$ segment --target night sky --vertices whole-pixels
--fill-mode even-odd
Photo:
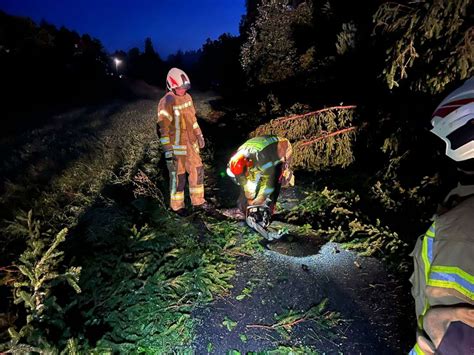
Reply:
[[[144,39],[148,36],[152,38],[155,49],[165,58],[179,49],[186,50],[200,48],[207,38],[215,39],[221,34],[226,32],[237,35],[240,20],[245,11],[245,0],[186,0],[182,1],[164,0],[114,0],[0,0],[0,9],[9,14],[29,17],[38,23],[42,18],[58,27],[62,25],[81,34],[87,33],[101,40],[107,51],[112,52],[118,49],[128,50],[133,47],[143,48]]]

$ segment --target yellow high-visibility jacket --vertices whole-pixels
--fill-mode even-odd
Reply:
[[[415,300],[416,314],[419,328],[416,345],[409,354],[433,354],[440,343],[447,328],[446,322],[462,321],[474,328],[474,185],[472,191],[473,195],[468,196],[460,203],[450,210],[436,217],[433,223],[425,234],[419,238],[411,255],[414,259],[414,272],[410,279],[412,286],[412,295]]]

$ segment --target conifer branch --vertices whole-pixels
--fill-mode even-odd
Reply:
[[[352,131],[357,129],[358,128],[353,126],[343,129],[339,130],[335,132],[330,133],[326,133],[321,136],[315,138],[305,142],[301,144],[301,146],[305,146],[313,144],[321,140],[341,134]]]
[[[335,110],[354,109],[357,107],[354,105],[348,105],[344,106],[335,106],[327,108],[322,109],[315,111],[299,115],[292,116],[279,118],[275,119],[274,122],[278,122],[280,123],[293,120],[296,119],[307,117],[325,112]]]
[[[274,135],[288,139],[293,146],[293,155],[291,165],[294,168],[298,168],[315,171],[337,166],[345,167],[354,161],[352,149],[352,142],[356,128],[352,124],[355,105],[345,105],[326,108],[304,114],[287,117],[278,118],[258,127],[255,131],[251,133],[251,136]]]

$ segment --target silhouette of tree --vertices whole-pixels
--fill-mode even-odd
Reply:
[[[155,51],[151,38],[145,38],[145,44],[144,53],[140,57],[138,64],[141,68],[141,78],[148,82],[148,83],[162,86],[161,82],[163,81],[164,69],[164,64],[159,55]]]
[[[38,25],[28,18],[12,16],[0,11],[0,78],[0,90],[7,112],[25,108],[24,102],[28,102],[28,106],[40,105],[45,106],[99,99],[114,92],[105,88],[114,85],[107,76],[109,64],[109,59],[100,41],[87,34],[80,36],[75,32],[62,27],[58,29],[44,20]],[[3,115],[2,120],[8,120],[8,115]]]
[[[142,78],[143,74],[139,65],[140,63],[140,56],[141,56],[139,48],[135,47],[128,51],[126,58],[126,62],[127,74],[128,75],[133,78]]]
[[[239,55],[241,43],[240,37],[233,36],[229,34],[222,34],[218,39],[213,41],[208,38],[202,49],[202,55],[199,61],[199,77],[202,83],[206,87],[211,87],[219,90],[223,93],[233,93],[243,88],[243,77],[239,62]]]
[[[170,55],[167,60],[168,65],[171,67],[176,67],[180,68],[185,69],[183,64],[183,60],[184,54],[182,50],[178,50],[175,54]]]
[[[145,45],[144,54],[148,56],[154,56],[158,57],[157,53],[155,52],[151,38],[149,38],[149,37],[145,39]]]

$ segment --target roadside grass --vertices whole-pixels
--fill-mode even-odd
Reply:
[[[123,111],[117,111],[115,104],[66,113],[52,119],[51,123],[42,128],[34,130],[19,139],[20,144],[15,147],[1,166],[2,174],[10,172],[15,178],[5,183],[0,197],[2,237],[3,242],[0,246],[0,292],[5,301],[0,308],[0,343],[16,338],[16,342],[25,341],[7,329],[20,330],[28,323],[23,316],[23,306],[14,304],[15,292],[21,292],[21,288],[11,288],[15,282],[24,282],[18,268],[21,264],[18,259],[32,241],[31,234],[26,229],[29,211],[33,212],[34,220],[41,224],[41,236],[37,242],[49,247],[60,230],[67,227],[71,232],[59,248],[61,252],[82,241],[89,235],[111,234],[115,229],[114,225],[123,225],[129,219],[125,213],[117,213],[116,202],[106,194],[105,187],[109,185],[116,186],[132,184],[132,180],[139,164],[148,151],[160,154],[157,142],[150,142],[154,134],[153,122],[154,112],[149,109],[154,107],[151,102],[139,101],[125,104]],[[52,305],[60,304],[66,311],[73,295],[68,295],[58,284],[58,278],[54,277],[49,281],[54,292],[51,296],[61,298],[57,302],[53,297],[40,303]],[[95,225],[85,231],[76,231],[78,223],[87,214],[94,215]],[[65,325],[64,336],[49,335],[51,346],[64,347],[64,340],[72,336]],[[67,270],[63,262],[50,267],[49,274],[61,274]],[[51,315],[53,322],[63,323],[61,312]],[[38,343],[43,337],[41,332],[30,339],[30,343]],[[70,256],[64,261],[72,265],[79,265]],[[43,333],[49,332],[43,323],[39,328],[44,327]],[[43,172],[48,176],[48,180],[42,177]],[[28,281],[34,290],[33,281]],[[38,254],[36,262],[43,256]],[[59,286],[60,294],[55,295]],[[160,174],[154,166],[155,174]]]
[[[16,137],[15,143],[2,152],[6,157],[0,166],[3,177],[11,177],[4,184],[0,198],[1,216],[2,234],[3,242],[0,247],[0,283],[2,295],[8,295],[8,289],[16,282],[26,288],[25,282],[35,289],[31,273],[23,280],[19,268],[22,262],[15,259],[24,251],[34,255],[27,266],[32,267],[44,257],[47,249],[55,245],[54,236],[64,228],[74,229],[81,217],[95,205],[100,204],[106,208],[115,202],[103,194],[105,185],[128,182],[136,171],[136,166],[143,158],[145,149],[154,133],[153,126],[153,113],[149,109],[151,102],[138,101],[123,104],[123,110],[117,111],[119,103],[71,111],[53,118],[43,127]],[[7,328],[18,329],[25,325],[21,320],[22,310],[12,304],[14,297],[6,299],[8,303],[2,305],[0,317],[0,342],[8,340]],[[54,263],[46,270],[36,270],[47,278],[48,298],[51,284],[56,287],[58,283],[58,275],[65,271],[64,264]],[[53,297],[39,303],[52,306],[57,304]],[[41,232],[28,230],[28,225],[41,225]],[[79,236],[75,235],[66,239],[65,246]],[[63,253],[63,246],[52,254]],[[17,287],[15,292],[26,292]],[[42,336],[36,335],[37,342]],[[102,216],[110,219],[110,215]],[[65,307],[63,298],[61,305]]]
[[[9,157],[2,164],[3,173],[9,178],[4,184],[0,202],[3,207],[2,218],[11,218],[30,210],[47,225],[52,228],[71,227],[76,223],[79,216],[96,201],[105,184],[130,179],[135,171],[135,166],[143,156],[145,147],[154,135],[153,114],[142,102],[125,104],[124,112],[115,112],[115,106],[105,109],[98,108],[89,112],[73,112],[56,117],[50,125],[25,134],[22,140],[24,144],[9,152]],[[3,233],[6,240],[15,236],[8,235],[8,230]],[[98,120],[103,120],[97,128]]]

